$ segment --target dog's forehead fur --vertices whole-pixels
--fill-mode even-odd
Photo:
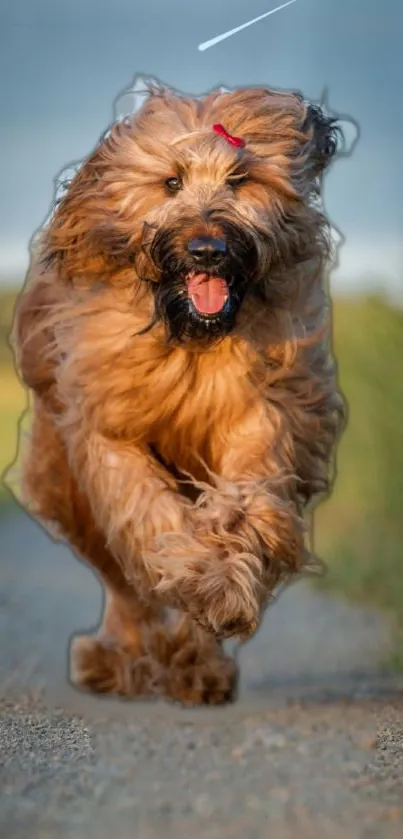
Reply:
[[[147,166],[152,156],[154,175],[166,173],[166,166],[181,166],[189,176],[202,169],[205,175],[213,175],[217,181],[239,161],[247,160],[249,166],[254,165],[256,176],[261,162],[281,165],[285,169],[289,167],[290,159],[306,137],[302,131],[307,107],[298,95],[251,88],[224,93],[218,92],[210,94],[203,98],[186,97],[164,90],[151,93],[138,113],[126,122],[129,129],[128,140],[132,142],[132,155],[137,154],[136,164]],[[229,144],[212,130],[215,123],[221,123],[229,134],[240,137],[244,142],[245,148],[239,149]]]
[[[142,132],[155,131],[157,126],[165,133],[189,135],[193,133],[211,132],[213,123],[222,122],[232,135],[243,132],[252,139],[259,140],[270,139],[271,128],[274,136],[278,134],[280,126],[283,135],[288,130],[294,130],[298,121],[302,122],[306,112],[306,105],[300,96],[290,93],[277,92],[261,88],[250,88],[224,92],[217,91],[200,98],[183,96],[167,90],[151,91],[141,108],[134,116],[133,124],[139,126]]]

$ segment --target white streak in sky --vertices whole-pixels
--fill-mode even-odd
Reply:
[[[288,0],[288,1],[277,7],[235,28],[198,45],[198,51],[204,51],[224,40],[263,19],[274,14],[275,13],[296,2],[296,0]]]

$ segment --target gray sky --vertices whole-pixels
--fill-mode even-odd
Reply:
[[[64,0],[2,0],[0,12],[1,191],[0,214],[0,280],[25,271],[30,237],[49,212],[55,174],[68,163],[87,154],[111,120],[113,100],[122,89],[129,86],[136,73],[151,74],[188,93],[201,93],[220,83],[228,86],[260,84],[301,90],[309,98],[318,99],[326,85],[331,109],[352,115],[361,126],[361,136],[352,157],[338,162],[326,180],[325,200],[328,213],[347,240],[340,253],[340,266],[334,275],[334,287],[363,281],[363,277],[380,276],[392,286],[403,285],[403,204],[402,199],[403,75],[403,0],[302,0],[204,52],[197,51],[197,44],[280,5],[281,0]]]

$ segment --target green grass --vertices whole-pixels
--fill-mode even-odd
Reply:
[[[19,384],[11,362],[7,364],[5,360],[0,364],[0,475],[3,476],[4,470],[10,466],[14,459],[17,452],[18,438],[18,421],[26,406],[26,392]],[[4,513],[8,506],[12,503],[10,493],[2,482],[0,486],[0,511]]]
[[[17,378],[13,363],[13,359],[8,340],[10,330],[15,299],[15,289],[5,289],[0,292],[0,476],[2,477],[5,469],[9,467],[13,461],[17,452],[18,438],[18,422],[26,406],[27,395]],[[0,514],[4,514],[13,503],[9,491],[0,480]]]
[[[391,307],[378,296],[365,299],[336,303],[334,311],[334,347],[339,366],[339,380],[349,406],[348,426],[339,447],[337,477],[333,494],[318,510],[316,517],[315,548],[328,564],[328,573],[322,584],[336,588],[357,600],[368,602],[391,611],[403,627],[403,311]]]
[[[403,310],[391,307],[380,297],[372,297],[334,301],[334,347],[339,366],[339,381],[349,405],[349,422],[338,451],[338,473],[334,491],[330,499],[320,505],[315,517],[315,549],[328,565],[328,573],[319,585],[335,589],[357,601],[369,603],[393,613],[403,630]],[[10,292],[0,302],[0,472],[13,461],[16,450],[18,420],[25,407],[26,395],[16,378],[6,340],[10,325],[14,294]],[[3,491],[0,500],[7,497]]]

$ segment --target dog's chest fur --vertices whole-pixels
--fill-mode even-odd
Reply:
[[[201,458],[214,472],[218,467],[229,433],[239,425],[253,404],[263,398],[251,382],[251,373],[261,361],[257,352],[246,339],[229,336],[216,346],[203,350],[186,347],[169,348],[151,336],[133,336],[133,324],[122,323],[122,318],[111,314],[106,331],[104,318],[100,317],[74,323],[73,328],[64,329],[60,339],[65,360],[58,370],[58,385],[62,398],[81,422],[80,417],[106,435],[136,445],[152,445],[166,463],[174,464],[177,469],[200,475]],[[128,341],[129,327],[132,337]]]
[[[180,351],[172,353],[161,368],[147,378],[138,406],[143,415],[143,422],[148,416],[151,421],[146,432],[148,438],[147,442],[152,444],[166,463],[171,464],[181,471],[188,471],[197,476],[202,474],[200,458],[213,470],[217,469],[230,431],[240,423],[245,412],[257,397],[249,378],[250,359],[246,349],[228,338],[218,347],[205,353],[199,353]]]

